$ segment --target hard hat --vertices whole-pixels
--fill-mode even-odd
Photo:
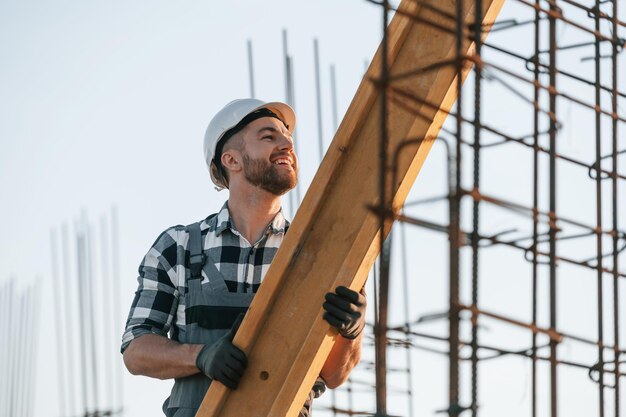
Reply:
[[[296,120],[294,111],[289,105],[279,102],[271,102],[267,103],[257,99],[250,98],[233,100],[222,108],[211,120],[206,130],[204,138],[204,154],[206,163],[210,173],[211,179],[216,186],[218,191],[228,187],[220,169],[214,160],[218,144],[225,134],[235,127],[248,115],[259,109],[267,109],[274,113],[285,125],[291,134],[293,133]]]

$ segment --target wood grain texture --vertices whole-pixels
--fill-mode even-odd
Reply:
[[[284,241],[273,262],[234,340],[249,356],[249,365],[237,391],[231,391],[218,382],[212,384],[198,412],[197,417],[273,417],[296,416],[322,367],[338,334],[322,319],[324,294],[339,285],[345,285],[357,290],[361,288],[379,251],[380,219],[370,208],[379,204],[380,97],[374,81],[380,74],[382,52],[379,48],[309,189]],[[423,139],[403,147],[393,167],[396,181],[392,184],[392,175],[388,174],[387,183],[391,189],[394,209],[401,207],[456,97],[456,68],[453,64],[393,81],[389,101],[389,147],[391,156],[408,137]],[[404,0],[389,26],[388,62],[392,76],[454,59],[456,55],[455,36],[455,2],[450,0],[408,1]],[[483,0],[484,24],[493,22],[505,0]],[[465,25],[472,23],[474,2],[466,1]],[[467,40],[462,49],[464,54],[471,54],[473,47]],[[405,93],[419,98],[429,104],[421,104],[407,99]],[[432,22],[449,30],[442,30],[424,22]],[[390,220],[382,233],[387,234],[391,226]],[[464,74],[468,73],[471,65],[465,65]],[[444,13],[432,11],[429,5]],[[418,17],[411,20],[406,14]]]

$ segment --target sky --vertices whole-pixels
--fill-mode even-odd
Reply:
[[[298,116],[296,139],[300,158],[302,190],[306,189],[318,166],[313,39],[319,40],[322,90],[324,146],[328,145],[334,133],[330,83],[330,64],[336,67],[338,114],[343,115],[381,38],[380,8],[364,0],[302,2],[274,1],[186,2],[182,4],[161,0],[128,2],[24,0],[0,0],[0,189],[4,202],[0,218],[0,285],[12,279],[18,292],[32,285],[40,289],[40,328],[37,339],[34,417],[60,415],[57,381],[55,316],[50,232],[60,233],[64,224],[72,234],[83,227],[82,218],[98,233],[101,218],[110,223],[112,206],[119,215],[120,277],[116,288],[120,309],[111,315],[125,317],[136,287],[136,269],[152,241],[168,226],[195,222],[220,209],[228,194],[213,190],[201,151],[204,131],[212,115],[228,101],[250,95],[246,42],[252,41],[256,97],[268,101],[285,99],[282,35],[287,30],[289,53],[294,57],[295,105]],[[413,254],[409,268],[415,275],[408,290],[395,283],[391,289],[399,301],[408,291],[411,317],[446,309],[447,240],[434,232],[410,230],[408,249]],[[529,304],[528,266],[504,249],[494,249],[484,258],[484,305],[498,311],[514,310],[517,316],[527,319]],[[504,404],[515,404],[516,415],[528,415],[528,369],[520,360],[504,359],[497,365],[490,362],[484,366],[485,398],[497,398],[484,406],[485,415],[502,415]],[[529,171],[531,156],[508,148],[494,150],[485,160],[484,189],[517,201],[530,201],[529,176],[509,174]],[[573,285],[562,295],[563,326],[581,334],[594,336],[595,310],[587,295],[595,289],[587,274],[560,268]],[[416,409],[429,416],[445,404],[445,359],[413,353],[413,361],[420,373],[433,376],[429,379],[416,376]],[[157,415],[171,383],[123,374],[125,417]],[[530,113],[512,93],[494,82],[483,103],[493,125],[521,134],[529,130]],[[564,214],[593,224],[593,187],[581,172],[564,167],[559,199]],[[586,140],[592,133],[589,114],[564,103],[562,114],[566,123],[559,137],[563,152],[584,158],[594,144]],[[435,145],[411,196],[440,195],[445,192],[444,146]],[[563,385],[563,396],[574,400],[564,410],[595,411],[594,388],[580,375],[564,371],[564,378],[583,382]],[[522,222],[494,209],[485,211],[485,231],[497,232]],[[431,219],[445,223],[445,206],[437,203],[415,211]],[[498,33],[491,38],[506,45],[522,41],[530,32]],[[524,336],[492,322],[491,332],[510,336],[512,348]],[[564,51],[562,61],[588,75],[589,68]],[[571,344],[563,350],[574,357],[593,358],[593,353]],[[511,2],[503,9],[501,19],[522,16],[520,7]],[[117,351],[123,323],[117,323],[118,337],[101,341],[109,351]],[[579,39],[569,28],[559,32],[565,41]],[[401,320],[400,300],[391,320]],[[393,405],[402,413],[405,395]],[[401,363],[405,354],[396,353],[390,361]],[[572,90],[583,95],[590,92],[572,84]],[[371,406],[372,398],[364,394],[360,401]],[[63,300],[71,300],[70,290],[63,290]],[[400,377],[392,376],[393,383],[402,384]],[[587,250],[584,243],[571,251]],[[519,43],[527,53],[532,45]],[[284,203],[290,217],[294,211]]]

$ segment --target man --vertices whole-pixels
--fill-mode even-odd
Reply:
[[[163,406],[166,417],[193,417],[213,379],[235,390],[247,366],[246,354],[231,343],[242,317],[259,286],[289,226],[281,211],[280,196],[296,186],[298,167],[292,135],[295,124],[295,113],[284,103],[267,103],[254,99],[240,99],[228,104],[214,116],[207,129],[204,141],[204,153],[211,178],[218,190],[228,188],[229,198],[220,211],[201,222],[167,229],[157,239],[139,267],[139,286],[132,305],[122,343],[124,362],[131,373],[163,379],[176,378],[172,393]],[[334,293],[329,293],[320,301],[324,309],[324,319],[340,333],[300,414],[305,417],[310,415],[312,399],[320,395],[326,387],[335,388],[344,382],[360,358],[362,333],[365,323],[365,295],[339,286]]]

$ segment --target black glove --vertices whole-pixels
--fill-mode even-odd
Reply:
[[[202,372],[210,378],[219,381],[231,389],[236,389],[245,369],[248,364],[247,355],[240,349],[231,343],[243,319],[244,315],[243,312],[236,320],[229,332],[212,345],[205,345],[197,356],[196,365]]]
[[[355,339],[362,331],[365,325],[366,297],[361,293],[356,292],[344,286],[340,286],[336,288],[335,293],[330,292],[325,295],[325,301],[322,306],[325,310],[323,317],[331,326],[335,327],[344,338],[351,339]]]

